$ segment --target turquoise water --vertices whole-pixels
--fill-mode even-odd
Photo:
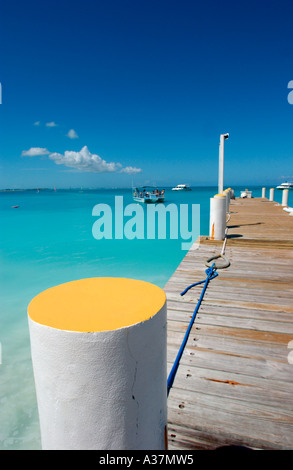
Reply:
[[[0,449],[19,450],[40,449],[40,436],[36,401],[31,362],[27,317],[27,305],[33,297],[43,290],[58,284],[86,277],[111,276],[126,277],[145,280],[163,287],[187,252],[181,249],[182,239],[150,240],[146,239],[97,240],[93,237],[92,228],[96,218],[91,215],[95,204],[104,203],[113,208],[116,195],[123,196],[124,207],[133,202],[131,192],[127,190],[75,190],[42,191],[0,192],[0,213],[1,219],[0,242],[0,300],[0,340],[2,351],[2,364],[0,364]],[[166,204],[173,203],[179,208],[179,204],[200,204],[200,223],[199,234],[208,234],[209,226],[209,200],[218,190],[214,187],[207,188],[195,188],[190,192],[174,192],[166,189]],[[261,188],[251,188],[255,197],[261,196]],[[281,202],[281,192],[275,191],[276,201]],[[235,188],[235,195],[239,197],[241,188]],[[15,205],[20,205],[16,210],[11,208]]]

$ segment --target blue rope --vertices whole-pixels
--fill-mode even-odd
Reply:
[[[168,378],[167,383],[167,394],[169,395],[170,390],[173,384],[179,365],[180,360],[187,342],[190,332],[197,314],[209,282],[209,281],[218,276],[217,272],[215,272],[215,262],[212,266],[205,271],[207,275],[206,279],[202,281],[193,284],[187,287],[180,295],[183,296],[189,290],[193,287],[198,285],[204,283],[204,285],[199,299],[190,322],[182,343]]]

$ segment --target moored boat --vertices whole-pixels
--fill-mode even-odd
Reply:
[[[171,189],[174,191],[191,191],[191,189],[189,185],[184,184],[180,184],[175,187]]]
[[[293,183],[287,182],[285,182],[280,185],[275,188],[278,189],[282,189],[280,190],[287,189],[293,189]]]
[[[155,203],[164,202],[165,196],[165,190],[163,189],[159,189],[155,187],[148,186],[144,186],[140,188],[135,187],[134,189],[133,187],[133,199],[138,202],[147,203]]]

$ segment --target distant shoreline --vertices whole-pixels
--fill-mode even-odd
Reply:
[[[28,191],[32,192],[33,191],[37,192],[46,191],[50,192],[63,191],[84,191],[115,190],[132,190],[128,187],[108,187],[88,188],[72,187],[70,188],[17,188],[13,189],[13,188],[0,189],[0,193],[11,192],[23,192]],[[247,184],[240,185],[238,184],[233,187],[235,188],[245,188],[243,187],[258,188],[264,187],[268,188],[272,187],[274,188],[279,184],[275,183],[276,184],[266,184],[268,185],[254,184],[251,185]],[[217,188],[217,184],[213,185],[204,185],[194,186],[190,185],[191,188]],[[171,189],[175,186],[169,186],[159,185],[167,189]]]

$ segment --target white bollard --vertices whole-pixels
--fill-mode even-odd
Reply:
[[[274,201],[274,188],[270,188],[270,194],[269,201]]]
[[[288,189],[284,189],[283,191],[282,189],[282,206],[286,206],[287,208],[288,204],[288,199],[289,191]]]
[[[166,297],[163,290],[147,282],[121,278],[91,278],[71,282],[48,289],[34,298],[28,308],[31,350],[40,421],[42,448],[48,450],[107,450],[166,449],[167,401],[166,330]]]
[[[264,186],[262,189],[262,198],[263,198],[267,197],[265,195],[266,189]]]
[[[229,213],[230,201],[230,190],[229,188],[223,191],[223,192],[226,196],[226,212]]]
[[[210,239],[215,240],[223,240],[225,236],[226,224],[226,200],[227,196],[224,193],[215,195],[213,198],[210,198],[210,224],[209,235]]]
[[[230,189],[230,199],[233,199],[234,201],[235,197],[234,189]]]

